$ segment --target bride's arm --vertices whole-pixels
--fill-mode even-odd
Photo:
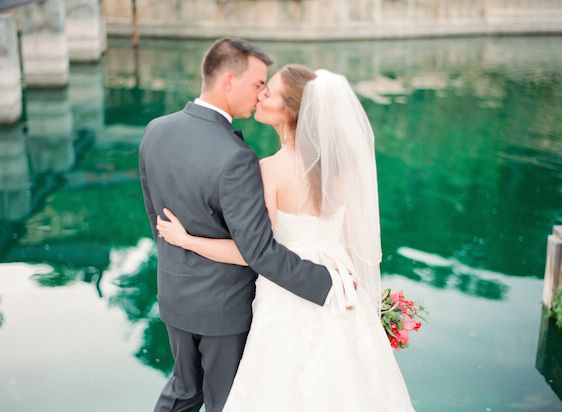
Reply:
[[[232,239],[217,239],[194,236],[188,233],[176,216],[168,209],[164,209],[164,213],[168,220],[164,220],[158,215],[156,228],[158,232],[168,243],[194,252],[211,260],[218,262],[243,266],[247,266],[247,264],[241,255],[236,245]]]
[[[174,245],[194,252],[213,261],[230,264],[234,264],[247,267],[247,263],[242,256],[233,239],[216,239],[194,236],[188,233],[181,223],[173,213],[167,209],[163,209],[168,221],[164,220],[158,216],[156,228],[159,234],[168,242]],[[276,220],[276,191],[270,170],[264,166],[267,162],[260,162],[262,174],[262,180],[264,185],[265,201],[268,212],[273,226]]]

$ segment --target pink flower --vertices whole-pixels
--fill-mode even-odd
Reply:
[[[420,328],[422,324],[420,323],[422,322],[416,322],[415,327],[413,329],[414,331],[418,331]]]
[[[404,344],[408,343],[409,339],[409,332],[405,329],[400,329],[398,332],[398,341],[403,344]]]
[[[396,338],[392,337],[390,341],[391,347],[397,349],[398,349],[398,340]]]
[[[402,321],[404,325],[404,329],[409,330],[407,331],[413,330],[416,326],[417,323],[416,322],[411,316],[407,315],[406,315]]]
[[[405,300],[403,293],[403,291],[399,291],[394,293],[389,296],[394,303],[399,302],[403,303]]]

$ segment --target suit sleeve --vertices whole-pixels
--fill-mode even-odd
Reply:
[[[139,171],[143,194],[145,208],[149,219],[150,226],[154,239],[157,240],[156,225],[156,214],[153,205],[151,197],[146,173],[145,160],[143,154],[143,145],[145,142],[144,138],[139,148]],[[146,129],[145,131],[145,137],[146,135]]]
[[[332,276],[324,266],[317,265],[309,261],[300,259],[297,255],[275,241],[273,235],[270,221],[265,204],[263,187],[258,160],[255,154],[249,150],[242,150],[230,159],[223,169],[219,184],[219,201],[225,221],[232,237],[248,265],[254,270],[280,286],[305,299],[319,305],[323,305],[332,286]]]

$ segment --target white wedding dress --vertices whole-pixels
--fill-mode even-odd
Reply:
[[[256,284],[256,297],[253,303],[253,321],[243,356],[224,412],[355,412],[388,411],[397,412],[413,410],[405,383],[382,325],[364,288],[359,284],[357,291],[357,303],[352,311],[341,310],[333,297],[327,305],[322,307],[300,298],[259,275]],[[323,218],[307,215],[295,215],[278,211],[275,239],[304,258],[332,268],[350,268],[351,262],[342,241],[343,231],[343,213],[336,213],[333,217]]]

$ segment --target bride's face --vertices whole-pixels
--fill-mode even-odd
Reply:
[[[269,81],[264,89],[259,93],[254,118],[259,122],[270,125],[274,127],[280,127],[284,122],[286,118],[285,106],[283,100],[282,94],[284,85],[283,85],[280,74],[276,73]]]

